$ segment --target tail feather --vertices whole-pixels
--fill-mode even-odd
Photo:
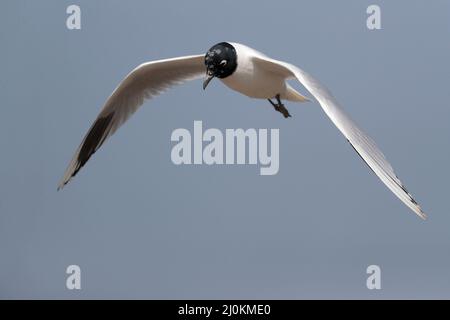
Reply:
[[[288,84],[287,85],[285,97],[281,97],[289,101],[302,102],[307,102],[311,101],[310,99],[304,96],[298,92]]]

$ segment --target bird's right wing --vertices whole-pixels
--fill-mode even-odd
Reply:
[[[129,73],[123,81],[118,86],[107,100],[103,108],[87,133],[76,151],[57,189],[61,189],[84,165],[89,159],[98,149],[143,103],[145,99],[150,99],[155,96],[160,94],[169,88],[177,84],[180,84],[186,81],[201,78],[206,72],[206,68],[204,64],[204,55],[195,55],[155,61],[149,62],[142,64]]]
[[[296,78],[317,100],[325,112],[369,167],[394,194],[413,211],[424,220],[427,216],[394,172],[392,167],[374,141],[358,127],[354,121],[345,113],[331,93],[326,87],[321,84],[313,77],[301,69],[291,64],[261,56],[255,56],[254,62],[270,71],[281,74],[287,78]]]

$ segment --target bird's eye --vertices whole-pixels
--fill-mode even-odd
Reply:
[[[223,60],[220,62],[220,66],[224,67],[227,63],[227,61],[225,60]]]

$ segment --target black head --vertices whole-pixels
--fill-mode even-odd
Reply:
[[[204,82],[203,86],[204,90],[208,84],[214,77],[221,78],[225,78],[229,76],[236,70],[237,66],[237,56],[235,48],[230,44],[226,42],[222,42],[215,45],[209,49],[205,56],[205,64],[207,71],[207,76]]]

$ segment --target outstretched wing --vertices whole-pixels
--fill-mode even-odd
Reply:
[[[175,85],[180,84],[186,81],[200,78],[205,74],[206,70],[204,63],[204,55],[195,55],[155,61],[145,63],[139,66],[129,73],[123,81],[118,86],[107,100],[103,108],[76,151],[59,184],[58,190],[70,181],[105,141],[142,105],[145,99],[149,99],[164,92],[166,90]]]
[[[355,150],[372,170],[391,191],[404,203],[419,216],[425,220],[426,215],[396,175],[393,169],[373,140],[361,130],[351,118],[345,113],[331,93],[331,92],[310,75],[301,69],[295,66],[285,62],[275,60],[261,56],[262,57],[254,57],[254,62],[267,69],[282,74],[288,78],[296,78],[318,101],[324,111],[346,138]]]

